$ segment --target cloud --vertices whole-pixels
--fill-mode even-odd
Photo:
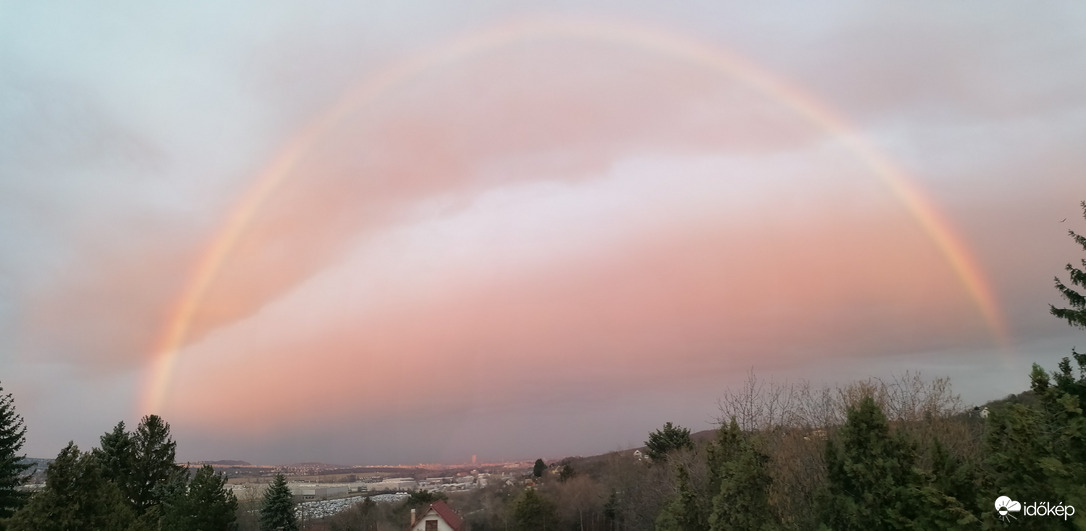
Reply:
[[[179,433],[207,452],[219,451],[222,432],[245,439],[235,450],[277,461],[315,447],[329,455],[357,455],[346,441],[363,440],[376,457],[458,456],[492,438],[485,451],[509,456],[515,447],[614,450],[611,435],[632,444],[675,412],[702,423],[718,388],[749,367],[832,379],[853,370],[859,377],[917,362],[933,367],[984,365],[983,381],[1007,384],[1039,340],[1053,353],[1067,331],[1045,315],[1053,275],[1077,253],[1056,219],[1077,220],[1083,121],[1080,13],[993,7],[982,14],[958,7],[873,9],[860,2],[782,12],[716,5],[709,10],[623,4],[556,8],[558,14],[655,25],[738,53],[827,105],[908,175],[961,234],[988,275],[1023,352],[992,368],[992,340],[977,310],[927,237],[859,158],[815,124],[728,74],[659,51],[584,38],[541,36],[434,62],[331,120],[252,218],[213,278],[182,347],[165,405]],[[11,356],[4,372],[19,375],[37,421],[47,425],[62,403],[94,404],[90,420],[130,414],[121,394],[131,393],[196,268],[242,198],[313,119],[401,60],[533,11],[531,6],[403,4],[315,10],[273,3],[254,13],[249,6],[191,5],[110,12],[72,5],[44,11],[30,3],[0,23],[0,241],[8,251],[0,259],[0,329]],[[396,441],[415,433],[414,418],[439,424],[452,442],[441,448],[408,448]],[[553,433],[578,423],[609,428],[570,442],[531,437],[534,418]],[[80,434],[89,444],[114,421]],[[327,426],[354,417],[368,429]]]
[[[452,203],[467,206],[449,211],[424,201],[398,225],[357,237],[344,257],[235,324],[209,334],[182,351],[166,404],[168,414],[184,421],[260,431],[279,425],[353,413],[411,412],[439,401],[454,412],[494,401],[539,405],[560,393],[674,382],[772,357],[781,364],[810,363],[929,348],[942,343],[986,341],[986,328],[941,256],[884,189],[880,197],[865,181],[852,187],[872,203],[793,174],[794,168],[819,156],[809,153],[773,164],[726,157],[637,157],[592,180],[510,183]],[[328,405],[325,390],[348,388],[357,401]],[[436,378],[464,391],[447,397],[447,386],[412,388],[411,381]],[[542,390],[534,386],[543,372],[559,375]],[[237,394],[264,398],[218,406]],[[759,180],[744,177],[751,168],[761,169]]]
[[[814,80],[815,90],[831,100],[847,106],[853,115],[880,114],[882,119],[892,119],[904,112],[925,113],[935,120],[951,118],[974,120],[1051,110],[1079,100],[1070,93],[1086,79],[1061,62],[1073,59],[1061,52],[1082,46],[1082,35],[1075,28],[1076,15],[1057,11],[1037,12],[1026,15],[1006,5],[990,7],[980,17],[975,10],[961,6],[942,6],[937,17],[927,10],[897,9],[894,15],[867,7],[855,11],[851,22],[836,26],[821,44],[819,53],[830,60],[815,71],[808,62],[806,79]],[[1040,31],[1050,32],[1050,38],[1039,40],[1026,37]],[[855,42],[865,42],[866,46],[854,46]]]
[[[821,132],[728,76],[668,57],[647,57],[607,45],[573,46],[559,38],[521,48],[491,50],[457,63],[455,69],[439,68],[424,72],[344,115],[304,152],[304,159],[288,170],[282,185],[251,221],[213,284],[195,321],[192,338],[256,311],[261,305],[339,258],[356,235],[371,234],[401,217],[422,199],[469,195],[503,183],[544,179],[577,180],[605,168],[624,153],[650,144],[685,149],[711,146],[741,153],[795,149],[818,138]]]

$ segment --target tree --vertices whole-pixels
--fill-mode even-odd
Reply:
[[[18,454],[25,443],[26,430],[22,418],[15,410],[13,396],[9,393],[0,396],[0,521],[10,516],[27,502],[28,495],[17,489],[26,482],[25,471],[30,468],[30,464],[23,462],[25,455]],[[0,394],[4,389],[0,387]]]
[[[849,407],[846,422],[839,431],[840,444],[831,439],[827,441],[825,455],[828,472],[828,483],[818,497],[822,522],[830,528],[839,530],[906,529],[918,512],[921,501],[916,494],[918,479],[914,470],[915,450],[900,434],[891,434],[889,424],[884,414],[872,398],[868,396],[863,398],[856,407]]]
[[[1003,485],[1013,485],[1023,499],[1083,499],[1086,495],[1086,416],[1082,410],[1086,400],[1086,355],[1073,348],[1071,358],[1065,357],[1059,362],[1057,370],[1050,373],[1035,363],[1030,374],[1031,390],[1039,402],[1031,407],[1015,403],[1001,411],[993,411],[988,420],[985,462],[990,495]],[[1055,287],[1071,307],[1059,308],[1050,305],[1050,313],[1075,327],[1086,328],[1086,297],[1070,286],[1086,287],[1086,259],[1082,259],[1082,270],[1067,263],[1070,287],[1055,277]],[[1069,235],[1086,251],[1086,237],[1069,230]],[[1086,516],[1078,515],[1071,525],[1086,528]],[[1080,203],[1086,218],[1086,200]],[[1073,371],[1072,358],[1077,368]]]
[[[233,530],[237,528],[236,513],[238,506],[237,500],[233,493],[226,489],[226,475],[215,473],[212,466],[204,465],[193,477],[184,492],[165,500],[162,524],[163,531]]]
[[[84,529],[101,529],[122,530],[139,528],[134,513],[116,485],[106,479],[99,461],[89,454],[80,452],[77,446],[70,442],[47,467],[45,488],[33,496],[27,505],[15,513],[10,522],[10,530],[42,531]]]
[[[448,501],[448,495],[444,492],[435,490],[431,491],[427,489],[420,489],[409,494],[408,498],[404,501],[403,506],[408,508],[413,507],[417,508],[428,505],[440,500]]]
[[[710,466],[715,468],[711,471],[717,485],[712,504],[712,511],[709,518],[709,529],[713,531],[733,530],[757,530],[777,527],[777,519],[769,501],[769,488],[772,481],[767,470],[769,457],[755,448],[749,436],[741,431],[733,416],[727,427],[721,426],[717,441],[709,455]]]
[[[953,455],[949,452],[939,438],[933,438],[930,447],[932,487],[946,496],[955,499],[966,509],[978,514],[983,514],[987,512],[987,504],[977,505],[978,501],[981,497],[978,490],[979,470],[974,461]]]
[[[393,510],[393,517],[398,521],[406,521],[411,510],[414,509],[421,509],[439,500],[447,501],[448,497],[445,492],[434,490],[421,489],[410,493],[407,499],[406,499]]]
[[[555,530],[558,526],[558,519],[555,505],[549,500],[540,495],[532,488],[524,490],[513,502],[512,517],[512,530],[517,531],[538,531]]]
[[[980,521],[957,500],[939,489],[930,475],[921,471],[917,465],[918,459],[917,445],[902,431],[892,434],[887,418],[871,396],[865,396],[857,405],[848,407],[846,421],[838,433],[839,442],[829,438],[826,445],[827,483],[815,497],[823,526],[836,530],[903,529],[940,529],[953,530],[978,528]]]
[[[987,428],[985,464],[988,477],[987,499],[1001,495],[1006,485],[1013,485],[1016,497],[1033,500],[1064,499],[1083,499],[1086,495],[1086,421],[1078,394],[1086,383],[1086,377],[1075,379],[1070,374],[1070,361],[1064,357],[1059,370],[1052,373],[1055,384],[1044,369],[1035,364],[1031,374],[1031,389],[1039,399],[1037,404],[1031,407],[1019,404],[992,410],[986,422]],[[1086,372],[1086,357],[1079,353],[1076,357],[1080,371]],[[1086,526],[1086,517],[1077,515],[1072,525]]]
[[[558,476],[559,482],[565,482],[571,479],[576,476],[576,471],[571,464],[567,463],[560,467]]]
[[[568,530],[592,529],[602,516],[602,503],[606,498],[606,492],[599,482],[586,475],[578,475],[559,482],[551,483],[541,489],[548,498],[553,501],[557,509],[558,520],[558,528]]]
[[[277,474],[273,482],[265,492],[260,509],[260,527],[262,531],[299,531],[299,524],[295,512],[293,498],[285,478],[282,474]]]
[[[689,474],[685,466],[679,465],[676,470],[677,476],[677,491],[675,495],[659,514],[656,521],[656,531],[681,531],[701,529],[707,529],[707,523],[705,517],[706,513],[699,500],[690,481]]]
[[[104,434],[100,437],[100,447],[93,449],[91,453],[100,462],[104,477],[112,482],[119,488],[121,493],[127,495],[136,490],[133,480],[134,462],[134,442],[132,436],[125,428],[125,423],[121,420],[112,431]],[[130,496],[129,501],[135,507]]]
[[[620,503],[618,493],[613,489],[603,507],[603,513],[605,520],[609,525],[609,529],[613,530],[621,523],[619,519],[621,515],[620,512]]]
[[[1050,313],[1059,318],[1067,320],[1068,324],[1086,329],[1086,297],[1071,287],[1062,282],[1058,277],[1054,277],[1055,287],[1067,302],[1070,308],[1060,308],[1050,305]],[[1068,271],[1071,286],[1086,287],[1086,258],[1081,261],[1082,269],[1078,268],[1069,263],[1064,268]],[[1072,239],[1086,250],[1086,237],[1069,230],[1068,232]],[[1080,203],[1083,210],[1083,215],[1086,219],[1086,200]]]
[[[649,440],[644,442],[647,448],[647,454],[650,459],[656,461],[665,459],[667,454],[678,449],[683,448],[692,449],[694,446],[689,429],[674,425],[670,422],[666,422],[662,429],[650,433]]]
[[[546,465],[544,461],[540,458],[534,463],[533,470],[533,476],[537,478],[542,478],[543,473],[546,469]]]
[[[112,431],[100,437],[101,446],[92,453],[100,461],[107,479],[115,483],[138,515],[144,515],[159,505],[168,497],[186,488],[185,468],[175,463],[176,443],[170,438],[170,425],[157,415],[149,415],[142,418],[135,432],[126,432],[124,422],[119,422]],[[149,514],[147,520],[154,520],[157,514]]]
[[[175,463],[176,443],[170,438],[170,425],[155,414],[143,417],[132,438],[134,467],[132,471],[133,489],[130,493],[138,512],[143,513],[153,506],[160,504],[169,493],[176,490],[184,480],[184,468]]]

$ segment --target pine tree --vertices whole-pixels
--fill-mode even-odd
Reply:
[[[542,478],[543,473],[546,469],[546,465],[544,461],[540,458],[534,463],[533,470],[533,476],[537,478]]]
[[[99,461],[89,454],[81,453],[76,445],[70,442],[47,467],[45,488],[33,496],[28,504],[14,514],[10,522],[10,530],[43,531],[60,531],[80,529],[98,529],[121,530],[143,528],[136,522],[136,516],[116,486],[106,479]]]
[[[154,522],[161,515],[157,508],[166,498],[185,488],[186,480],[184,467],[175,463],[176,443],[170,438],[170,425],[157,415],[149,415],[142,418],[135,432],[126,432],[124,422],[119,422],[112,431],[100,437],[100,448],[94,449],[93,454],[101,463],[106,477],[118,487],[135,512],[149,522]]]
[[[8,517],[25,504],[28,496],[17,488],[26,483],[25,471],[30,468],[30,464],[23,462],[26,456],[19,453],[25,443],[26,430],[21,416],[16,413],[13,396],[9,393],[0,396],[0,522]],[[0,387],[0,394],[4,389]]]
[[[709,492],[714,493],[719,492],[721,471],[725,463],[734,460],[741,446],[742,432],[733,416],[728,424],[722,424],[717,432],[716,439],[707,447],[707,462],[709,469]],[[731,428],[734,423],[735,429]]]
[[[979,471],[974,463],[951,454],[938,438],[932,440],[931,448],[932,474],[932,486],[944,495],[955,499],[966,509],[975,512],[979,509],[987,510],[987,503],[982,507],[977,506],[979,495],[978,489]]]
[[[113,429],[100,437],[100,446],[92,450],[92,454],[102,466],[104,476],[118,487],[122,494],[126,495],[130,504],[135,508],[134,499],[129,495],[136,490],[133,477],[135,464],[133,436],[125,430],[125,424],[122,420]]]
[[[920,492],[921,481],[914,467],[916,460],[916,448],[899,434],[892,434],[886,417],[871,397],[864,397],[858,406],[849,408],[846,421],[839,433],[840,444],[831,439],[827,441],[825,455],[828,475],[826,488],[817,496],[822,522],[834,530],[910,529],[921,511],[922,499]]]
[[[713,531],[773,529],[779,527],[776,516],[769,502],[769,487],[772,481],[767,469],[769,457],[755,448],[749,436],[741,431],[733,416],[730,424],[720,430],[716,444],[711,448],[709,462],[715,469],[711,471],[716,484],[708,528]]]
[[[644,442],[647,448],[647,454],[650,459],[657,461],[665,459],[668,453],[682,448],[693,449],[693,443],[689,429],[674,425],[670,422],[666,422],[662,429],[650,433],[649,440]]]
[[[609,529],[614,529],[621,524],[620,517],[621,506],[617,491],[612,490],[607,500],[603,506],[603,513],[605,520],[605,522],[609,524]]]
[[[273,482],[265,492],[260,509],[260,527],[262,531],[299,531],[299,524],[295,512],[293,498],[285,478],[282,474],[277,474]]]
[[[176,443],[170,438],[170,425],[155,414],[143,417],[132,437],[132,446],[133,468],[131,478],[133,488],[129,493],[139,513],[145,513],[148,509],[161,503],[169,493],[178,489],[184,481],[184,468],[175,463]]]
[[[1086,499],[1086,418],[1078,396],[1074,394],[1083,380],[1074,381],[1069,375],[1069,363],[1065,357],[1058,372],[1053,373],[1058,383],[1054,385],[1047,372],[1035,364],[1031,376],[1031,388],[1039,398],[1038,405],[1031,407],[1019,404],[993,410],[987,420],[987,432],[985,440],[985,462],[988,484],[985,498],[991,499],[1008,493],[1003,490],[1013,485],[1015,499],[1036,500]],[[1076,515],[1068,527],[1086,528],[1086,516]],[[1027,529],[1030,525],[1040,525],[1035,521],[1022,523]]]
[[[162,527],[162,531],[185,531],[218,530],[229,531],[237,528],[236,513],[238,506],[237,500],[233,493],[226,488],[226,475],[215,473],[212,466],[204,465],[193,477],[185,490],[165,501]]]
[[[1057,289],[1070,306],[1069,308],[1060,308],[1050,305],[1050,313],[1059,318],[1067,320],[1068,324],[1086,329],[1086,297],[1071,287],[1064,284],[1057,276],[1054,280]],[[1069,263],[1064,267],[1068,272],[1071,285],[1086,288],[1086,258],[1081,261],[1082,269],[1078,268]],[[1069,230],[1068,232],[1072,239],[1086,251],[1086,237]],[[1086,201],[1079,203],[1083,209],[1083,214],[1086,218]]]

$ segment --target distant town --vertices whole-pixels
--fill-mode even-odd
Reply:
[[[477,463],[474,455],[471,463],[459,464],[377,465],[348,466],[320,463],[302,463],[286,465],[258,465],[239,460],[200,461],[186,464],[192,470],[208,464],[227,477],[227,486],[240,502],[257,502],[276,475],[281,474],[288,478],[288,485],[298,507],[299,517],[306,521],[332,515],[348,509],[365,498],[381,503],[396,503],[404,501],[413,492],[423,491],[448,493],[478,489],[493,484],[503,484],[509,486],[523,486],[531,483],[530,477],[534,462],[530,460],[487,463]],[[44,471],[52,459],[28,458],[35,465],[36,471],[26,489],[34,492],[44,487]],[[634,449],[629,455],[640,459],[642,451]],[[551,467],[554,474],[558,473],[557,466]]]

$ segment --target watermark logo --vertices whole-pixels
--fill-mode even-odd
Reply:
[[[1035,517],[1047,517],[1051,516],[1063,518],[1065,521],[1075,514],[1075,508],[1071,505],[1065,505],[1061,502],[1057,503],[1043,502],[1032,502],[1025,505],[1006,496],[1000,496],[995,501],[995,508],[1000,518],[1006,522],[1017,518],[1013,513],[1020,513],[1026,516]]]
[[[1007,496],[1000,496],[995,501],[995,509],[999,514],[1001,519],[1008,522],[1012,519],[1018,519],[1010,513],[1020,512],[1022,509],[1021,503],[1013,500]]]

